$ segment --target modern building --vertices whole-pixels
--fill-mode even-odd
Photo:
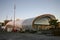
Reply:
[[[57,18],[53,15],[49,14],[43,14],[45,15],[41,15],[34,18],[31,18],[24,20],[22,24],[24,24],[21,26],[28,28],[26,29],[32,30],[32,28],[38,30],[42,29],[45,30],[51,28],[50,24],[49,26],[49,21],[51,20],[55,20]]]
[[[22,30],[46,30],[52,27],[49,25],[49,21],[51,20],[55,20],[57,18],[53,15],[49,14],[43,14],[45,15],[41,15],[36,17],[23,20],[24,21],[21,20],[17,22],[18,21],[15,21],[15,25],[18,25],[14,27],[14,22],[12,22],[12,21],[7,23],[6,26],[6,28],[10,30],[9,28],[13,27],[11,28],[13,29],[14,28]],[[18,27],[20,28],[17,28]]]

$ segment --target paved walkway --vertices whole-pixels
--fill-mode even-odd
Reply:
[[[12,32],[12,33],[0,32],[0,40],[60,40],[60,37],[58,36],[49,36],[41,34],[40,34],[34,33],[36,34],[30,33],[16,33]]]

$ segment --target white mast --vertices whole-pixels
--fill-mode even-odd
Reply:
[[[15,15],[16,5],[14,3],[14,28],[15,26]]]

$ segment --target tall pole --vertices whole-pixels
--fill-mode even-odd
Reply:
[[[15,26],[15,15],[16,5],[14,3],[14,28]]]

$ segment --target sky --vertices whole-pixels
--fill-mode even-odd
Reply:
[[[14,19],[14,3],[16,6],[15,15],[15,19],[24,19],[31,18],[41,15],[46,14],[50,14],[55,15],[55,16],[59,21],[60,19],[60,0],[0,0],[0,21],[2,21],[6,19]]]

